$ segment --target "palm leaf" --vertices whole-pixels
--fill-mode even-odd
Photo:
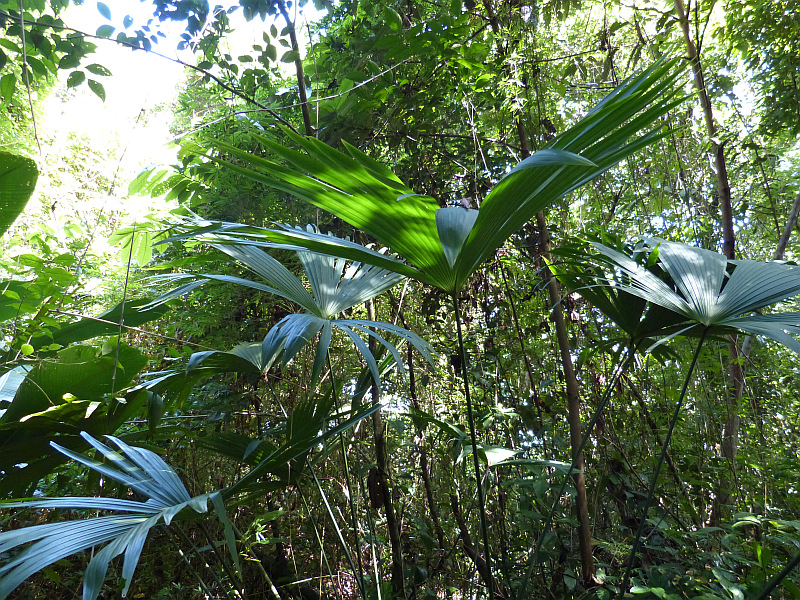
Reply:
[[[4,234],[23,210],[33,193],[39,174],[36,164],[32,159],[0,151],[0,237]]]
[[[302,137],[287,130],[287,134],[301,151],[289,149],[266,137],[254,136],[264,147],[285,164],[253,155],[223,142],[216,142],[215,146],[247,165],[233,164],[218,158],[212,159],[237,172],[276,189],[292,194],[330,212],[372,235],[412,264],[401,267],[403,274],[452,293],[460,288],[473,271],[522,225],[554,201],[606,171],[639,149],[668,135],[668,131],[659,129],[657,121],[683,100],[673,99],[679,71],[673,73],[675,61],[660,63],[627,80],[575,125],[553,141],[550,146],[523,161],[495,186],[476,214],[452,209],[440,209],[432,198],[415,194],[384,168],[347,144],[347,154],[334,150],[318,140]],[[292,244],[345,257],[329,243],[323,251],[321,240],[294,234]],[[274,243],[282,234],[274,230],[265,236]],[[356,249],[347,248],[348,258],[357,255]],[[373,264],[372,257],[359,256],[359,260]]]
[[[114,450],[83,432],[83,438],[109,462],[102,463],[88,456],[78,454],[52,443],[56,450],[107,476],[127,485],[148,499],[144,502],[121,499],[93,498],[56,498],[41,500],[8,502],[1,504],[6,507],[41,509],[85,509],[115,511],[123,514],[86,519],[51,523],[0,533],[0,555],[30,544],[0,566],[0,600],[5,599],[29,576],[67,556],[106,543],[105,547],[95,554],[88,565],[84,580],[83,600],[94,600],[100,592],[110,560],[124,553],[122,576],[125,581],[122,596],[127,593],[149,531],[162,520],[168,526],[178,513],[189,507],[197,513],[207,513],[208,499],[212,500],[221,519],[227,519],[216,493],[191,497],[175,472],[158,456],[149,450],[132,447],[111,436],[107,436],[120,450]],[[235,548],[228,539],[229,548],[235,555]]]
[[[800,294],[800,267],[774,262],[761,262],[749,260],[729,260],[721,254],[679,243],[650,238],[644,243],[656,253],[658,265],[669,278],[667,282],[623,253],[598,243],[593,244],[603,258],[618,274],[612,272],[606,280],[607,285],[663,308],[678,318],[682,317],[687,325],[680,333],[690,333],[705,329],[707,334],[720,335],[739,331],[771,338],[800,353],[800,344],[791,336],[800,334],[800,313],[785,313],[762,315],[753,313]],[[673,329],[677,321],[673,318]]]

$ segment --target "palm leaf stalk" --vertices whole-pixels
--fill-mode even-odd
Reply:
[[[494,600],[495,583],[492,572],[492,564],[487,521],[486,516],[486,503],[482,480],[482,470],[480,466],[479,453],[477,449],[477,436],[470,392],[469,378],[467,372],[467,356],[462,334],[462,318],[458,299],[454,293],[452,297],[454,309],[461,363],[460,367],[464,388],[468,424],[472,449],[473,465],[475,472],[476,487],[478,496],[480,526],[484,548],[486,567],[485,571],[486,575],[485,581],[488,592],[487,598]]]
[[[345,474],[348,492],[348,502],[350,515],[350,526],[352,530],[353,544],[358,570],[355,570],[350,554],[344,545],[343,549],[358,582],[362,600],[366,600],[366,592],[364,584],[364,569],[358,542],[359,536],[358,532],[354,489],[345,442],[344,431],[339,436],[339,442]],[[338,399],[337,387],[330,355],[328,351],[327,361],[332,392]],[[327,499],[309,462],[306,463],[313,476],[319,492],[328,507]],[[329,516],[335,529],[340,531],[332,513],[329,509]],[[378,414],[381,410],[376,410],[372,415]],[[344,541],[340,533],[340,541]],[[342,410],[341,402],[338,409]]]
[[[334,326],[343,331],[366,361],[376,389],[380,389],[381,372],[375,355],[378,344],[385,348],[402,374],[405,368],[399,351],[378,332],[383,330],[408,341],[421,352],[429,362],[433,363],[433,351],[426,342],[414,334],[392,324],[376,322],[371,316],[368,320],[335,319],[337,314],[356,305],[368,302],[403,279],[403,275],[376,266],[350,263],[346,259],[296,249],[311,290],[311,294],[298,278],[260,247],[241,243],[226,243],[223,236],[208,239],[210,245],[243,264],[264,281],[212,274],[176,275],[168,279],[192,278],[188,285],[180,286],[187,292],[194,288],[194,282],[215,280],[242,285],[281,296],[301,306],[306,312],[288,316],[271,329],[261,346],[252,345],[251,357],[260,370],[266,372],[282,352],[284,366],[311,340],[318,339],[311,379],[312,391],[327,359],[333,393],[338,396],[329,351]],[[344,437],[339,435],[349,493],[350,517],[354,548],[358,548],[358,533],[354,502],[356,490],[353,485]],[[219,353],[207,352],[192,356],[189,367],[196,368],[207,361],[222,358]],[[363,582],[363,567],[360,552],[356,552],[357,569],[353,568],[362,596],[366,594]],[[394,560],[400,552],[399,535],[392,535]],[[394,585],[402,585],[402,569],[395,569]],[[163,299],[172,298],[177,293],[173,290],[164,295]],[[246,359],[245,348],[233,351]],[[370,338],[368,346],[361,338],[364,333]],[[306,232],[321,235],[314,227]],[[376,394],[372,401],[377,405],[379,400]]]
[[[315,471],[308,460],[306,460],[306,465],[313,478],[316,487],[322,499],[330,520],[336,532],[338,540],[341,546],[352,572],[358,576],[356,578],[362,598],[366,599],[366,592],[363,579],[363,568],[359,557],[358,571],[353,561],[352,554],[348,548],[342,532],[338,525],[333,511],[325,493],[320,483]],[[355,549],[357,555],[360,555],[357,543]],[[358,535],[357,530],[354,533],[357,539]]]
[[[630,576],[643,535],[649,509],[652,503],[655,490],[666,456],[671,438],[681,411],[688,387],[698,360],[700,353],[709,331],[709,326],[702,330],[689,368],[684,381],[679,398],[674,410],[664,442],[649,485],[643,511],[629,555],[618,594],[613,595],[612,599],[620,593],[624,595],[627,589]]]
[[[525,576],[516,596],[518,600],[524,599],[534,569],[538,563],[540,553],[545,537],[552,527],[558,507],[565,492],[571,476],[575,469],[575,462],[573,458],[566,473],[540,533],[528,563]],[[574,455],[580,455],[585,449],[590,439],[593,431],[611,397],[613,391],[636,357],[636,348],[633,344],[628,348],[624,360],[618,364],[611,379],[607,384],[604,393],[585,430],[580,445]]]
[[[403,275],[374,265],[355,262],[294,247],[312,291],[308,291],[300,279],[263,249],[275,244],[258,245],[252,242],[233,241],[221,233],[211,238],[202,226],[199,230],[184,226],[191,233],[175,237],[198,237],[245,266],[262,280],[209,273],[176,273],[159,278],[166,283],[187,282],[163,294],[150,304],[156,305],[186,294],[210,281],[239,285],[276,295],[299,305],[305,312],[288,315],[272,328],[261,344],[245,344],[232,351],[240,358],[250,362],[255,369],[266,373],[280,356],[285,367],[306,344],[319,337],[310,381],[312,388],[321,374],[332,339],[333,328],[337,328],[348,336],[368,366],[375,381],[380,381],[380,371],[377,361],[360,334],[365,334],[374,339],[391,353],[400,372],[404,374],[404,365],[398,349],[377,332],[386,332],[410,343],[430,364],[434,363],[434,353],[430,345],[419,336],[397,325],[367,320],[335,318],[338,314],[383,293],[404,279]],[[218,351],[207,351],[193,354],[189,361],[188,372],[203,366],[213,367],[224,362],[244,364],[238,360]],[[350,242],[311,230],[306,233],[341,242]],[[225,224],[233,228],[242,228],[237,224]]]
[[[300,248],[340,256],[389,269],[447,292],[457,302],[458,293],[468,279],[511,235],[543,209],[618,164],[638,150],[670,134],[658,121],[684,100],[675,98],[679,73],[674,60],[661,62],[627,79],[575,124],[545,147],[516,165],[493,189],[477,211],[455,206],[441,208],[434,198],[415,194],[386,167],[345,142],[346,155],[315,139],[303,137],[287,130],[286,134],[302,151],[292,150],[264,136],[253,136],[281,162],[254,155],[223,142],[214,142],[216,148],[238,159],[236,164],[213,156],[215,161],[240,174],[303,199],[335,215],[371,235],[404,259],[383,256],[363,247],[285,226],[266,230],[205,223],[205,232],[224,236],[227,243],[245,243]],[[490,555],[485,503],[479,492],[482,533],[487,561]],[[468,419],[472,419],[468,377],[464,374]],[[470,426],[473,452],[478,448],[476,433]],[[480,472],[476,467],[476,482],[481,491]],[[460,343],[461,357],[467,353]]]

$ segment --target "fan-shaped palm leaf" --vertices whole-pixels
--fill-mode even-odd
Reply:
[[[666,309],[673,318],[672,329],[685,334],[699,334],[702,330],[709,334],[722,334],[740,331],[773,339],[800,353],[800,343],[790,335],[800,333],[800,313],[793,312],[764,315],[752,314],[761,309],[800,294],[800,267],[773,262],[763,262],[748,260],[730,260],[718,253],[652,237],[645,242],[646,246],[656,252],[658,265],[669,278],[671,284],[623,253],[598,243],[593,244],[607,264],[612,266],[621,276],[611,275],[607,282],[619,290]],[[675,323],[675,316],[680,316],[684,323]]]
[[[516,165],[495,187],[476,212],[457,207],[441,208],[433,198],[417,195],[384,166],[346,143],[347,155],[313,139],[286,132],[301,151],[293,150],[265,137],[256,136],[260,143],[286,164],[256,156],[220,141],[215,145],[249,166],[214,159],[236,172],[315,204],[376,237],[409,262],[397,271],[451,293],[457,291],[476,268],[538,211],[617,164],[635,151],[669,134],[655,123],[682,100],[674,100],[677,73],[674,62],[661,63],[629,79],[597,105],[582,120],[553,141],[549,146]],[[266,241],[288,243],[377,265],[373,254],[294,230],[289,241],[286,228],[264,232]],[[379,265],[392,269],[384,258]]]
[[[211,245],[246,266],[267,283],[239,277],[203,273],[198,275],[177,274],[174,279],[193,278],[191,283],[166,293],[153,303],[169,300],[183,289],[190,292],[193,283],[214,280],[241,285],[280,296],[301,306],[307,312],[289,315],[272,327],[258,349],[256,344],[241,345],[231,353],[212,351],[196,353],[190,358],[187,373],[199,368],[239,365],[249,372],[252,366],[266,372],[282,354],[284,367],[306,344],[319,337],[311,378],[312,385],[316,382],[323,368],[332,339],[333,327],[339,329],[349,337],[366,362],[375,381],[380,382],[378,363],[358,332],[372,337],[390,352],[402,374],[403,362],[396,347],[375,331],[382,330],[401,338],[414,346],[431,365],[434,353],[428,343],[417,335],[401,327],[376,321],[337,319],[331,318],[343,311],[376,297],[404,279],[403,275],[377,267],[298,249],[298,256],[311,288],[311,294],[295,275],[262,248],[274,245],[268,242],[258,245],[240,241],[231,241],[217,232],[216,242]],[[309,232],[327,239],[342,240],[310,230]],[[225,231],[234,230],[233,224],[228,224]]]
[[[121,450],[116,451],[83,432],[83,437],[108,461],[104,463],[51,443],[56,450],[104,475],[128,486],[147,500],[143,502],[130,500],[88,497],[64,498],[2,503],[4,507],[59,509],[84,509],[113,511],[121,514],[90,519],[51,523],[0,533],[0,555],[27,544],[31,544],[0,567],[0,600],[4,599],[30,575],[69,555],[106,543],[105,547],[94,555],[85,574],[83,600],[94,600],[98,595],[110,562],[115,556],[125,553],[122,576],[125,581],[122,596],[127,592],[149,531],[161,521],[168,526],[176,515],[186,508],[205,514],[210,499],[227,530],[230,526],[218,493],[191,497],[175,472],[157,454],[145,449],[132,447],[111,436],[105,436]],[[235,562],[238,558],[232,539],[228,537],[229,547]]]

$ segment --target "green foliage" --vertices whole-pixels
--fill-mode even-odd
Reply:
[[[121,453],[99,442],[90,435],[83,433],[83,438],[111,464],[106,464],[53,443],[54,448],[63,454],[130,488],[145,498],[145,502],[120,499],[92,498],[61,498],[5,503],[7,507],[105,510],[122,514],[83,520],[49,523],[0,534],[0,552],[9,552],[25,544],[31,544],[0,567],[0,598],[5,599],[30,575],[67,556],[106,543],[105,547],[94,555],[85,573],[83,599],[94,600],[99,596],[111,559],[125,553],[122,577],[125,582],[122,592],[123,597],[129,588],[146,539],[151,529],[161,522],[168,526],[185,509],[191,508],[195,513],[207,513],[209,499],[223,523],[229,522],[217,493],[191,497],[175,472],[157,454],[144,449],[131,447],[115,437],[107,436],[119,449]],[[235,544],[228,544],[235,561],[237,553]]]
[[[656,57],[686,55],[685,41],[671,9],[558,0],[535,3],[416,2],[327,4],[319,24],[310,23],[308,49],[291,47],[309,7],[289,5],[285,28],[279,2],[243,2],[224,9],[184,0],[154,3],[154,18],[137,23],[111,3],[100,3],[102,46],[116,42],[146,50],[165,43],[157,28],[166,20],[183,21],[182,57],[199,68],[186,78],[172,129],[182,143],[175,166],[147,168],[129,187],[156,209],[166,199],[203,216],[180,231],[202,239],[166,245],[159,221],[84,211],[84,193],[108,193],[113,178],[100,168],[108,145],[76,136],[60,148],[64,163],[41,165],[41,210],[34,207],[3,237],[1,308],[4,400],[2,486],[18,483],[17,493],[95,495],[98,488],[46,444],[53,439],[74,453],[86,447],[81,432],[108,434],[163,452],[192,489],[221,489],[231,504],[245,561],[241,574],[218,550],[233,528],[206,532],[186,518],[181,529],[202,554],[142,556],[132,594],[150,597],[252,596],[322,597],[487,597],[486,582],[494,578],[498,597],[587,598],[797,598],[797,431],[796,332],[796,266],[767,263],[797,192],[793,72],[793,2],[691,3],[690,19],[718,132],[712,143],[727,159],[740,261],[719,260],[719,195],[702,112],[673,98],[683,72]],[[66,2],[25,1],[23,28],[14,2],[0,0],[0,142],[21,154],[35,150],[28,92],[36,110],[56,74],[103,97],[105,69],[84,36],[59,29]],[[566,425],[564,355],[576,366],[595,577],[583,581],[575,537],[574,441]],[[59,560],[13,593],[22,597],[72,597],[84,559]],[[726,335],[744,331],[781,341],[739,358],[747,372],[740,399],[730,388]],[[50,525],[79,530],[52,502],[4,521],[5,532]],[[135,267],[184,284],[157,306],[129,299],[142,286]],[[555,337],[551,300],[544,290],[547,265],[573,293],[561,297],[566,339]],[[267,17],[255,39],[240,48],[231,37],[241,18]],[[95,552],[97,574],[116,551],[130,555],[117,590],[130,583],[135,544]],[[95,253],[87,238],[106,238],[113,226],[121,261]],[[398,519],[401,586],[387,580],[396,564],[387,505]],[[395,341],[404,339],[440,359],[434,374]],[[555,260],[544,261],[544,233],[531,217],[545,206]],[[739,421],[738,453],[731,459],[719,455],[729,424]],[[384,409],[363,406],[378,378]],[[702,331],[713,333],[694,364],[689,354]],[[40,565],[30,551],[4,575]],[[300,90],[307,90],[311,129],[301,120]],[[81,221],[63,217],[65,198],[81,210]],[[629,348],[652,351],[626,360],[624,374],[617,363]],[[601,231],[599,245],[569,242]],[[122,333],[127,341],[82,343]],[[295,226],[311,222],[339,238]],[[154,372],[139,380],[145,353]],[[205,158],[210,146],[229,169]],[[58,527],[45,542],[56,552]],[[633,246],[609,240],[649,239]],[[30,61],[23,72],[22,37]],[[372,298],[373,318],[360,303]]]
[[[0,237],[4,234],[25,207],[35,188],[38,175],[38,170],[34,161],[28,158],[14,155],[4,152],[0,152]]]
[[[440,209],[433,198],[416,195],[399,181],[396,176],[352,146],[347,146],[349,157],[317,141],[289,133],[291,139],[308,154],[289,150],[266,138],[258,137],[263,146],[293,165],[293,170],[249,154],[223,142],[216,144],[223,150],[260,168],[262,172],[227,163],[228,168],[271,186],[291,193],[329,211],[373,236],[409,261],[418,271],[403,269],[402,273],[451,293],[460,289],[471,274],[512,234],[537,213],[559,198],[604,172],[635,151],[663,137],[667,133],[656,129],[640,134],[681,101],[672,99],[675,75],[667,76],[674,64],[669,63],[652,68],[627,81],[588,113],[584,119],[551,143],[550,148],[542,150],[521,163],[499,182],[485,200],[470,229],[459,233],[457,248],[443,219],[436,216]],[[440,237],[439,225],[445,228],[447,252]],[[372,259],[365,254],[361,260],[368,262]]]

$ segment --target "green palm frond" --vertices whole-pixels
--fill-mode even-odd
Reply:
[[[281,242],[389,268],[451,293],[459,289],[467,279],[506,239],[540,210],[609,169],[639,149],[669,134],[658,121],[683,100],[675,99],[678,76],[674,61],[662,62],[624,82],[577,123],[545,148],[518,164],[494,187],[477,212],[455,207],[441,208],[433,198],[415,194],[387,169],[352,146],[345,144],[346,154],[333,149],[318,140],[285,132],[300,150],[292,150],[264,136],[254,136],[280,162],[257,156],[220,141],[214,145],[237,159],[237,164],[213,158],[228,168],[271,187],[292,194],[330,212],[378,239],[407,261],[391,263],[368,254],[298,230],[275,229],[261,234],[268,244]]]
[[[197,274],[176,274],[168,277],[169,281],[191,278],[190,283],[179,286],[178,290],[192,291],[199,284],[215,281],[244,286],[277,295],[293,302],[307,312],[289,315],[273,326],[260,344],[242,344],[229,352],[208,351],[192,354],[185,373],[197,375],[233,370],[266,373],[280,357],[285,367],[306,344],[318,339],[311,379],[312,387],[316,383],[325,365],[334,327],[346,334],[364,359],[375,381],[380,383],[380,370],[376,359],[360,334],[371,336],[392,355],[402,375],[404,368],[398,349],[376,331],[387,332],[410,343],[432,365],[435,352],[425,340],[401,327],[376,321],[338,319],[333,318],[345,310],[364,303],[386,291],[404,279],[402,274],[370,264],[366,264],[269,241],[263,234],[265,230],[231,223],[211,224],[194,220],[179,225],[188,233],[171,239],[196,236],[245,266],[265,282],[255,281],[240,277],[207,273]],[[306,289],[302,281],[264,250],[273,247],[296,250],[311,290]],[[326,242],[357,248],[359,251],[402,264],[380,252],[328,235],[322,234],[312,227],[303,230],[286,228],[282,230],[291,233],[302,232]],[[180,375],[174,372],[153,383],[151,388],[162,390],[173,384]],[[155,300],[154,304],[176,297],[180,292],[173,289]]]
[[[88,519],[56,522],[0,533],[0,554],[11,552],[22,546],[29,545],[0,566],[0,600],[4,599],[30,575],[65,557],[105,543],[105,547],[95,554],[88,565],[84,580],[83,600],[94,600],[100,592],[110,561],[124,552],[122,576],[125,581],[122,596],[127,592],[149,531],[162,521],[167,526],[183,509],[190,508],[197,513],[206,513],[209,499],[227,528],[229,523],[217,493],[191,497],[173,469],[154,453],[145,449],[132,447],[112,436],[106,436],[120,451],[112,449],[86,433],[81,436],[103,456],[106,462],[102,462],[51,443],[56,450],[106,476],[128,486],[147,500],[139,501],[120,499],[85,497],[6,502],[0,505],[7,508],[56,509],[85,509],[111,511],[119,514]],[[229,548],[236,561],[236,550],[229,541]]]
[[[612,271],[606,280],[607,284],[622,292],[638,298],[668,311],[673,329],[681,327],[679,320],[684,321],[680,333],[726,334],[738,331],[773,339],[800,353],[800,343],[791,336],[800,333],[800,313],[794,312],[765,315],[753,314],[760,310],[800,294],[800,267],[774,262],[762,262],[750,260],[730,260],[718,253],[652,237],[644,242],[657,255],[657,264],[667,278],[662,279],[655,273],[623,253],[599,243],[592,244]]]

